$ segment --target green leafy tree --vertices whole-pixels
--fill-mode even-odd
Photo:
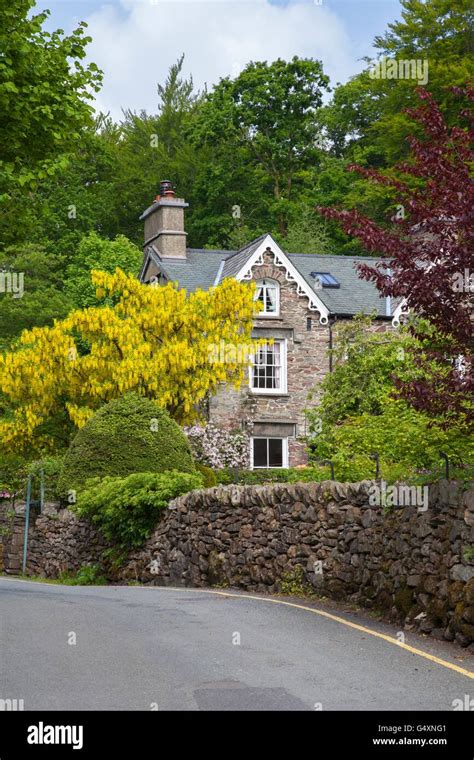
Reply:
[[[42,179],[64,169],[67,165],[67,157],[73,154],[81,129],[91,121],[93,91],[97,93],[101,82],[101,73],[95,64],[83,65],[87,43],[91,40],[83,34],[86,24],[82,23],[67,37],[61,30],[48,32],[42,27],[49,15],[49,11],[30,16],[34,0],[2,0],[0,16],[0,111],[9,116],[0,121],[0,199],[5,202],[18,188],[28,192]]]
[[[138,244],[143,238],[143,227],[138,218],[141,211],[150,205],[157,193],[159,180],[170,177],[178,189],[179,194],[185,194],[187,199],[191,201],[192,216],[196,169],[199,159],[196,149],[188,135],[189,129],[200,100],[200,94],[194,91],[192,78],[186,79],[181,76],[185,56],[181,56],[177,62],[171,66],[165,83],[157,85],[158,99],[157,114],[149,114],[143,110],[137,113],[128,109],[124,111],[124,118],[120,126],[120,139],[118,143],[114,207],[117,215],[121,220],[121,232]]]
[[[331,253],[331,242],[325,221],[315,214],[313,209],[305,205],[300,205],[293,208],[285,237],[281,237],[280,241],[285,250],[291,253]]]
[[[84,308],[102,303],[96,296],[96,290],[91,280],[91,271],[96,269],[111,273],[118,267],[127,274],[138,276],[143,257],[141,250],[122,235],[117,236],[114,240],[102,239],[95,233],[91,233],[81,240],[73,262],[66,268],[65,288],[67,295],[75,308]]]
[[[378,59],[414,60],[427,61],[428,82],[423,82],[440,105],[448,123],[455,123],[459,115],[455,97],[449,87],[463,86],[473,78],[473,12],[470,0],[401,0],[402,18],[389,25],[385,33],[375,38],[374,45]],[[322,118],[336,155],[343,155],[354,161],[376,167],[384,167],[392,165],[408,154],[406,138],[413,130],[413,124],[404,110],[417,104],[416,88],[421,82],[413,78],[380,78],[369,76],[374,61],[366,59],[367,67],[348,82],[336,88],[332,101],[324,110]]]
[[[75,261],[81,238],[93,231],[103,237],[113,237],[121,232],[121,222],[117,199],[117,181],[119,168],[118,149],[120,130],[109,117],[97,117],[92,127],[83,130],[74,156],[74,161],[62,172],[41,182],[31,195],[28,206],[29,216],[23,232],[30,239],[40,239],[52,255],[67,257],[67,261]]]
[[[5,278],[12,276],[16,292],[0,292],[0,350],[8,347],[25,329],[52,325],[56,318],[61,319],[65,317],[71,307],[71,302],[64,290],[62,280],[61,262],[48,255],[43,247],[32,244],[25,244],[20,247],[10,247],[0,254],[0,277]],[[4,279],[5,285],[9,281]]]
[[[319,131],[316,116],[322,102],[322,92],[328,89],[328,78],[323,72],[321,61],[302,59],[295,56],[290,62],[279,59],[270,64],[266,62],[250,62],[234,81],[228,77],[223,79],[207,97],[200,111],[196,133],[202,141],[210,143],[231,143],[244,149],[249,168],[253,168],[256,175],[266,179],[273,195],[272,210],[276,217],[280,234],[284,235],[286,231],[285,205],[291,197],[300,172],[310,166],[317,158],[319,149],[317,143]],[[250,183],[243,187],[242,199]]]
[[[308,411],[312,456],[316,459],[330,459],[334,462],[337,479],[356,480],[374,477],[375,467],[373,455],[376,451],[380,458],[382,476],[390,480],[417,477],[429,471],[440,473],[440,450],[447,452],[462,477],[469,477],[468,463],[473,462],[474,446],[469,431],[469,421],[466,415],[459,417],[456,423],[447,428],[441,419],[434,418],[409,406],[407,402],[400,398],[395,385],[395,377],[410,379],[416,376],[419,371],[413,358],[413,347],[416,341],[408,332],[374,332],[369,318],[361,317],[352,323],[339,329],[336,347],[333,351],[334,371],[326,376],[315,392],[315,396],[320,396],[318,403]]]

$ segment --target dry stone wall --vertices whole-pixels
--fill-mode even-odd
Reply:
[[[105,543],[93,528],[65,510],[43,514],[36,520],[28,560],[28,572],[54,577],[62,570],[76,570],[84,564],[102,564],[111,579],[119,582],[136,581],[161,585],[230,586],[257,592],[278,592],[282,587],[348,601],[382,612],[385,617],[408,629],[415,629],[471,647],[474,640],[474,489],[460,494],[454,485],[443,482],[430,488],[428,510],[410,506],[386,511],[369,503],[370,482],[345,484],[329,481],[321,483],[218,487],[196,491],[174,500],[147,542],[114,572],[104,563]]]

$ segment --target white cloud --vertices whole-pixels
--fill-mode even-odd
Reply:
[[[349,53],[350,42],[343,24],[336,14],[326,7],[310,2],[296,2],[285,6],[272,4],[264,0],[121,0],[120,4],[104,5],[86,18],[93,41],[89,47],[89,59],[95,61],[104,72],[104,85],[97,101],[98,108],[119,119],[122,107],[155,112],[157,103],[156,84],[165,80],[169,67],[184,51],[186,75],[192,74],[196,86],[201,89],[205,82],[210,86],[226,75],[234,76],[251,60],[274,60],[279,57],[287,60],[296,55],[321,59],[333,86],[338,81],[344,81],[359,68]]]

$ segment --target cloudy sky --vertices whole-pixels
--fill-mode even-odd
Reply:
[[[215,83],[223,76],[236,75],[249,60],[289,59],[295,55],[321,59],[332,84],[345,81],[362,67],[361,57],[373,54],[372,42],[375,35],[384,31],[387,23],[400,17],[400,0],[37,0],[38,9],[49,8],[52,14],[47,26],[70,31],[81,19],[88,23],[88,32],[93,39],[89,47],[89,59],[95,61],[104,72],[104,86],[98,98],[97,108],[119,119],[123,108],[156,112],[156,83],[164,81],[169,67],[184,51],[186,75],[192,73],[197,88]]]

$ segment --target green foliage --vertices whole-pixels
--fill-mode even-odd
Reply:
[[[369,73],[372,64],[368,61],[367,68],[348,82],[337,87],[331,103],[326,107],[323,119],[337,155],[345,155],[351,160],[375,166],[390,166],[408,154],[406,138],[413,129],[413,124],[403,109],[416,105],[417,79],[396,79],[370,78]],[[374,44],[379,57],[401,60],[427,60],[429,65],[427,87],[441,105],[449,121],[456,116],[455,98],[449,88],[454,85],[463,86],[471,79],[474,71],[472,53],[472,3],[468,0],[458,0],[454,4],[449,0],[401,0],[402,19],[391,24],[385,34],[377,36]]]
[[[91,482],[88,488],[80,494],[75,510],[80,516],[90,519],[101,531],[107,540],[120,548],[126,549],[140,546],[149,536],[162,512],[172,499],[191,490],[202,487],[202,476],[198,473],[185,473],[174,470],[160,473],[146,472],[134,473],[124,478],[112,477],[98,478]]]
[[[1,121],[0,130],[1,160],[0,200],[7,200],[15,189],[29,190],[40,180],[67,167],[67,155],[73,155],[81,128],[91,121],[92,108],[89,102],[101,84],[101,74],[94,63],[84,66],[81,62],[86,54],[85,49],[90,38],[84,36],[84,22],[67,37],[61,30],[46,32],[43,26],[49,15],[49,11],[30,16],[34,4],[33,0],[12,0],[2,3],[1,16],[0,48],[2,52],[0,63],[0,112],[9,116]]]
[[[55,318],[61,319],[66,316],[71,306],[69,299],[63,290],[62,281],[61,262],[49,256],[44,247],[32,244],[25,244],[19,247],[10,247],[0,253],[0,269],[11,273],[12,277],[16,277],[16,288],[23,282],[23,293],[0,293],[0,350],[9,346],[24,330],[53,324]]]
[[[307,597],[314,595],[314,591],[310,585],[305,580],[305,575],[304,568],[298,564],[294,569],[283,574],[281,579],[279,582],[279,590],[281,594],[290,596]]]
[[[194,464],[186,436],[165,410],[161,409],[152,401],[132,393],[104,405],[75,436],[65,456],[59,482],[60,493],[65,494],[70,490],[79,491],[84,487],[88,478],[111,476],[123,476],[139,472],[162,472],[166,470],[177,469],[183,472],[194,472]]]
[[[474,564],[474,546],[467,546],[463,547],[462,555],[465,562]]]
[[[332,353],[334,371],[325,378],[322,385],[324,396],[315,412],[316,418],[321,415],[326,423],[336,424],[353,414],[367,413],[376,415],[381,413],[387,397],[394,389],[393,376],[402,370],[407,373],[407,365],[413,366],[409,349],[415,342],[407,332],[386,330],[382,327],[382,332],[376,331],[377,323],[370,317],[360,316],[338,328]]]
[[[117,236],[113,241],[100,238],[95,232],[81,239],[74,261],[66,269],[66,293],[76,308],[82,308],[97,305],[96,288],[92,283],[90,273],[93,268],[111,273],[118,267],[127,274],[138,276],[143,258],[142,251],[122,235]]]
[[[309,168],[318,157],[319,151],[315,143],[318,133],[318,127],[315,115],[322,102],[322,91],[328,88],[328,77],[324,75],[321,62],[310,59],[295,58],[288,62],[279,59],[271,63],[264,62],[250,62],[234,81],[228,77],[222,80],[206,98],[199,112],[195,133],[202,144],[230,143],[242,150],[248,164],[258,176],[265,177],[273,196],[272,211],[278,224],[278,230],[283,236],[286,231],[286,215],[287,203],[291,196],[294,183],[298,182],[300,173]],[[242,197],[235,202],[242,203],[246,196],[242,192]]]
[[[299,204],[292,209],[287,231],[284,237],[278,235],[278,241],[287,252],[294,253],[322,254],[331,252],[332,244],[327,229],[326,222],[319,217],[315,212],[314,208],[305,205]]]
[[[443,426],[442,420],[433,419],[409,407],[406,402],[397,397],[394,377],[411,377],[416,370],[410,349],[416,342],[405,332],[367,333],[367,318],[361,318],[340,330],[338,346],[334,353],[335,365],[334,372],[326,376],[317,390],[322,396],[317,406],[308,411],[312,454],[315,459],[330,459],[334,462],[336,479],[352,481],[375,477],[374,451],[380,455],[381,476],[388,481],[418,477],[425,474],[434,478],[440,473],[440,449],[448,454],[460,477],[468,477],[467,464],[474,462],[474,446],[469,434],[467,418],[459,418],[448,427]]]
[[[196,463],[196,469],[203,477],[203,488],[209,488],[213,487],[217,485],[217,478],[215,473],[212,468],[207,466],[200,463]]]
[[[11,218],[6,234],[11,230],[15,242],[20,239],[31,240],[40,240],[50,253],[67,265],[77,261],[79,244],[82,238],[93,230],[103,238],[113,237],[123,230],[123,221],[117,197],[120,172],[118,149],[120,138],[120,127],[112,122],[110,118],[101,116],[96,119],[93,125],[81,131],[80,144],[75,152],[73,162],[61,173],[41,181],[35,191],[31,193],[28,204],[23,203],[20,210],[16,205],[13,210],[22,221],[20,230],[15,219]]]
[[[44,476],[45,500],[49,500],[54,501],[59,500],[60,496],[58,485],[58,480],[63,466],[64,456],[53,456],[49,455],[43,457],[28,464],[27,469],[27,474],[33,476],[32,487],[32,494],[34,499],[39,499],[41,472],[43,470]]]
[[[124,118],[119,128],[119,138],[116,142],[114,157],[116,162],[114,184],[115,191],[112,203],[113,214],[120,220],[120,231],[134,242],[141,245],[143,238],[143,223],[138,219],[139,213],[148,207],[157,193],[159,179],[170,177],[176,185],[180,195],[185,193],[190,206],[187,222],[187,230],[190,234],[189,245],[198,245],[204,241],[195,239],[192,219],[196,209],[196,202],[202,194],[199,175],[200,169],[205,166],[206,157],[199,151],[188,136],[200,99],[199,93],[194,92],[192,78],[184,79],[181,74],[184,60],[183,56],[170,67],[169,74],[164,84],[158,84],[158,112],[150,115],[144,111],[136,113],[126,108]]]
[[[22,494],[25,488],[27,473],[27,464],[24,458],[20,455],[11,453],[4,451],[0,448],[0,492],[5,492],[11,494]]]
[[[256,469],[252,470],[228,469],[219,470],[215,471],[217,483],[223,485],[237,484],[242,485],[264,485],[274,483],[319,482],[331,478],[330,469],[326,466],[319,466],[315,463],[313,466],[305,467],[280,469],[276,468],[272,469]]]
[[[84,565],[75,573],[71,573],[67,571],[62,571],[58,577],[58,583],[65,585],[107,585],[107,578],[103,575],[99,565]]]

